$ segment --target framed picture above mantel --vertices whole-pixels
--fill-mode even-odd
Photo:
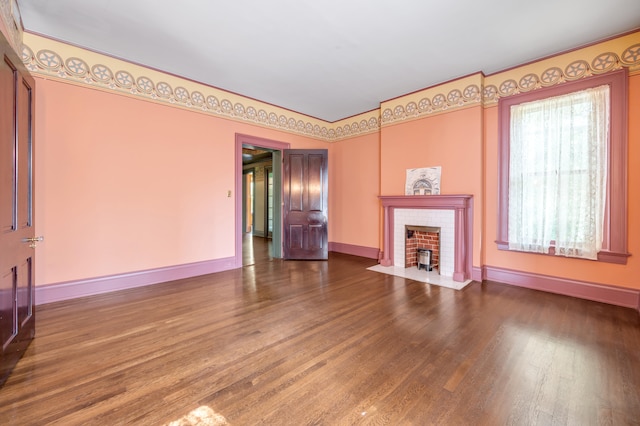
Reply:
[[[430,167],[410,169],[406,169],[406,174],[405,195],[436,195],[440,194],[441,166],[437,166],[435,167]]]

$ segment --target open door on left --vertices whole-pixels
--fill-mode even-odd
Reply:
[[[0,387],[4,384],[13,368],[20,358],[35,335],[34,289],[35,243],[42,239],[34,236],[33,175],[33,132],[32,128],[34,112],[33,98],[34,94],[34,81],[4,36],[0,33],[0,49],[2,53],[0,64],[0,351]]]

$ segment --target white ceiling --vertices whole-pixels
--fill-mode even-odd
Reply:
[[[380,102],[478,71],[488,74],[635,29],[640,28],[640,0],[395,0],[174,0],[18,0],[26,30],[171,73],[318,118],[333,121],[378,108]]]

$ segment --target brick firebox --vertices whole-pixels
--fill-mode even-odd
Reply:
[[[417,266],[417,249],[428,249],[432,251],[431,255],[432,257],[431,264],[434,265],[434,269],[438,269],[440,254],[439,250],[440,246],[440,228],[423,226],[416,226],[406,225],[405,254],[405,267],[408,268]]]

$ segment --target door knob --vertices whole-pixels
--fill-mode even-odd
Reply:
[[[23,242],[28,242],[29,244],[30,242],[29,247],[34,248],[36,248],[37,244],[36,243],[44,240],[44,238],[43,236],[39,236],[37,237],[30,237],[23,239]]]

